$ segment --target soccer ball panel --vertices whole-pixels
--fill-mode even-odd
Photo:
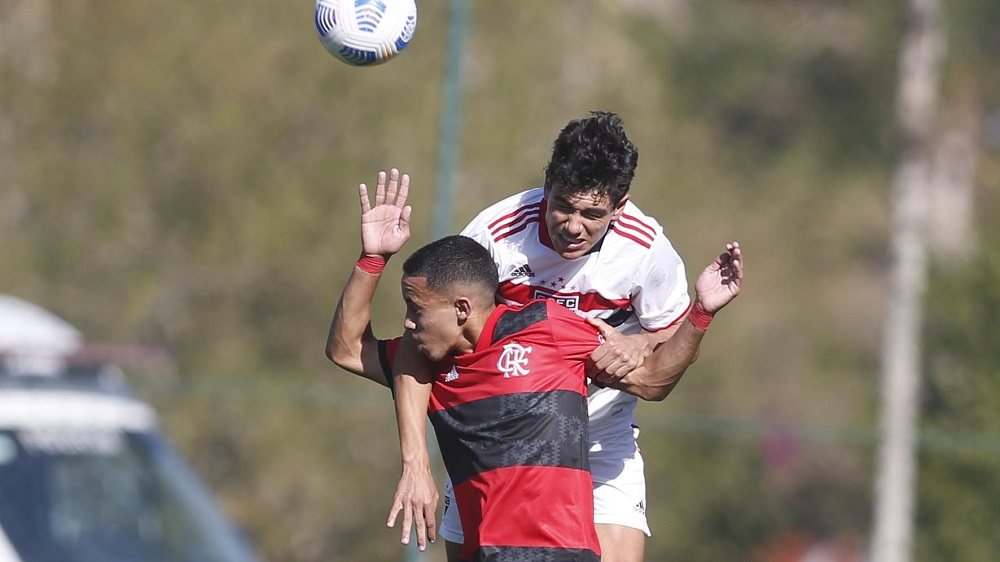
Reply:
[[[417,15],[414,0],[316,0],[314,22],[319,38],[326,50],[340,60],[350,65],[361,66],[379,64],[395,56],[409,44],[415,31]]]

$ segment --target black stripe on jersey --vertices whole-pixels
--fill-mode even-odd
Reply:
[[[393,376],[392,371],[392,365],[389,360],[387,349],[387,340],[378,340],[377,347],[379,360],[382,368],[383,374],[386,377],[387,385],[394,400],[395,398],[395,393]]]
[[[600,556],[588,549],[577,549],[542,547],[515,547],[483,546],[476,550],[473,556],[472,562],[522,562],[526,561],[535,562],[600,562]]]
[[[586,397],[576,392],[564,390],[545,392],[505,394],[468,402],[448,409],[434,412],[430,416],[449,475],[456,486],[477,474],[504,467],[537,466],[576,468],[589,471],[588,451],[589,441]]]
[[[617,327],[624,323],[633,313],[632,307],[624,309],[620,308],[609,316],[603,320],[609,325],[613,327]]]
[[[547,319],[546,302],[540,301],[531,304],[524,308],[518,311],[510,310],[503,313],[496,323],[493,331],[491,343],[495,343],[507,336],[520,331],[532,325]]]

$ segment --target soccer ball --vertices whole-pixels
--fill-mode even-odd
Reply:
[[[315,25],[319,38],[326,50],[339,60],[354,66],[364,66],[380,64],[394,57],[408,45],[416,29],[417,13],[415,0],[315,0]]]

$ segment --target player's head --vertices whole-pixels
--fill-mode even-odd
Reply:
[[[626,136],[621,119],[616,114],[608,112],[593,112],[589,117],[572,121],[566,125],[555,141],[551,158],[545,170],[546,221],[548,233],[554,249],[565,259],[574,259],[587,253],[600,241],[611,224],[623,211],[638,160],[638,151]]]
[[[432,361],[438,361],[449,355],[471,351],[486,319],[495,307],[495,294],[499,285],[497,268],[488,251],[473,239],[454,234],[429,243],[412,254],[403,264],[402,291],[406,307],[405,328],[411,331],[420,351]]]

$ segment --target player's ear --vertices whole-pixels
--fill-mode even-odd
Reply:
[[[472,303],[468,297],[457,297],[454,303],[457,318],[460,322],[464,322],[470,317],[472,310]]]
[[[612,221],[618,220],[621,215],[624,211],[626,203],[629,199],[629,194],[626,193],[618,203],[615,207],[612,212]]]

